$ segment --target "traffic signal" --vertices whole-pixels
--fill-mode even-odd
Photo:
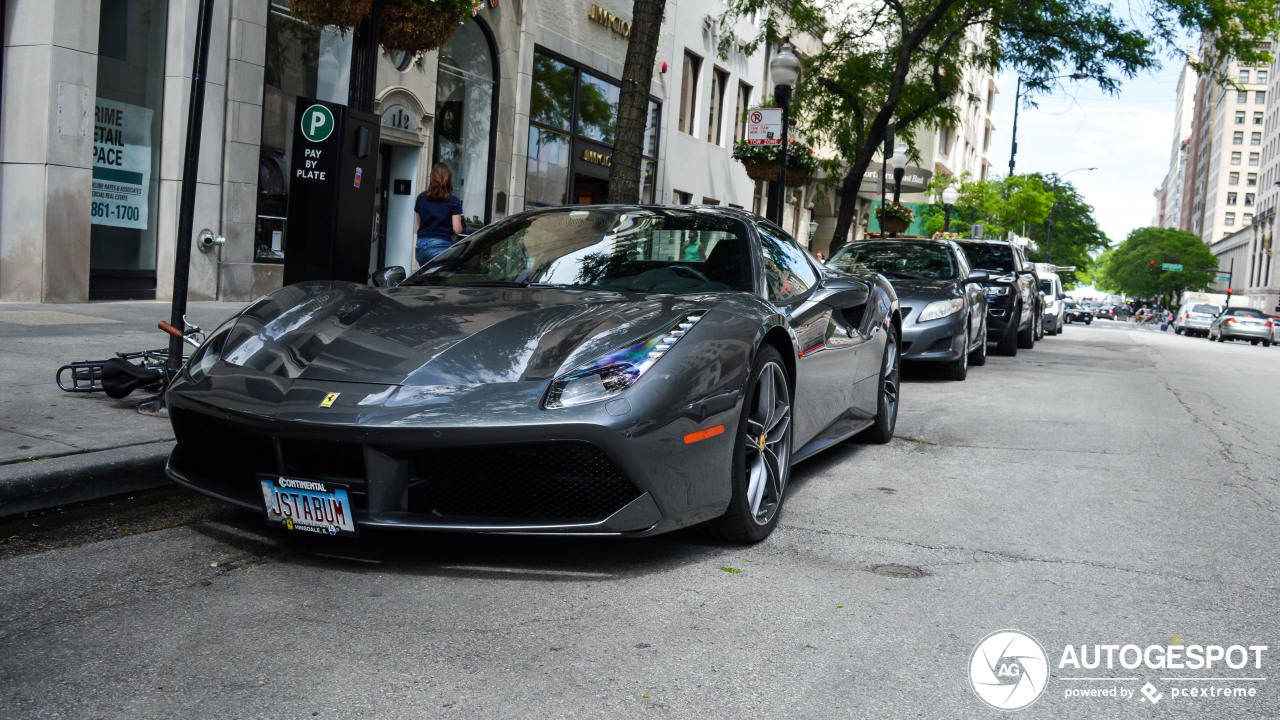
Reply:
[[[1154,260],[1150,260],[1149,263],[1149,271],[1154,272],[1156,271],[1156,263]]]

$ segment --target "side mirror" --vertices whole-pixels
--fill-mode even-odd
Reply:
[[[371,276],[371,281],[375,287],[386,288],[394,287],[398,285],[406,279],[406,272],[404,268],[400,266],[390,266],[375,271]]]
[[[965,280],[965,284],[972,283],[987,283],[990,279],[990,274],[984,270],[973,270]]]
[[[1058,293],[1056,297],[1059,300],[1065,300],[1067,297],[1065,293]]]

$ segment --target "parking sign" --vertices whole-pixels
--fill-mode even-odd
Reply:
[[[748,145],[782,145],[782,110],[778,108],[757,108],[748,110],[748,116],[747,141]]]

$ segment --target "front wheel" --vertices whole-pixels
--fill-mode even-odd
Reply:
[[[882,368],[879,377],[879,390],[877,400],[877,412],[872,425],[857,436],[857,440],[881,444],[889,442],[894,435],[898,411],[900,384],[900,353],[899,330],[891,324],[887,330],[887,340],[882,362]]]
[[[750,392],[745,400],[735,442],[732,469],[732,496],[726,513],[713,522],[712,528],[725,540],[742,543],[754,543],[765,539],[776,527],[790,472],[792,432],[791,390],[781,356],[773,346],[763,345],[758,353],[751,377]]]
[[[946,379],[954,381],[962,381],[966,379],[970,357],[970,349],[968,343],[968,330],[967,326],[962,337],[965,346],[961,354],[956,360],[946,363],[943,367],[943,375]]]
[[[1045,335],[1043,323],[1043,312],[1037,311],[1036,315],[1033,321],[1034,335],[1034,341],[1041,341]]]
[[[972,366],[985,366],[987,359],[987,325],[985,321],[981,325],[980,337],[978,343],[972,350],[970,354],[969,363]]]
[[[1020,330],[1017,334],[1016,339],[1018,349],[1033,349],[1036,339],[1036,321],[1033,319],[1032,323],[1024,330]]]

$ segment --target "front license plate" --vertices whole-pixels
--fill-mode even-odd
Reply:
[[[282,526],[286,529],[330,535],[357,536],[358,532],[354,523],[348,489],[344,486],[332,483],[273,475],[258,475],[265,501],[265,513],[268,524]]]

